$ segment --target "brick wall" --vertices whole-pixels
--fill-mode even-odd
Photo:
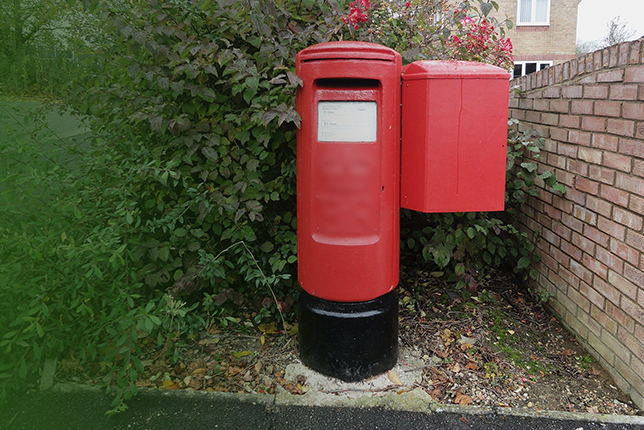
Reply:
[[[611,373],[618,384],[640,408],[644,408],[644,87],[644,38],[604,49],[512,81],[511,86],[521,89],[510,97],[510,116],[523,121],[522,127],[533,126],[546,141],[546,149],[542,154],[540,170],[552,169],[568,191],[563,195],[541,187],[538,198],[531,198],[524,207],[526,232],[538,232],[541,238],[538,244],[544,259],[536,267],[539,273],[538,285],[555,295],[549,303],[563,321]]]

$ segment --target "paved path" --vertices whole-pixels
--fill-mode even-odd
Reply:
[[[62,389],[56,387],[52,390],[28,394],[13,398],[7,408],[0,412],[0,430],[59,430],[145,429],[150,430],[261,429],[289,430],[300,429],[320,430],[397,429],[417,429],[456,430],[465,429],[498,430],[644,430],[644,418],[608,417],[602,421],[587,421],[588,415],[557,414],[540,417],[517,414],[510,410],[502,413],[474,408],[452,408],[447,411],[436,410],[424,412],[397,410],[380,406],[366,407],[319,406],[281,402],[274,396],[260,397],[214,393],[172,392],[161,390],[147,390],[131,401],[128,410],[107,420],[104,413],[109,407],[112,397],[96,389],[92,390],[76,387]]]

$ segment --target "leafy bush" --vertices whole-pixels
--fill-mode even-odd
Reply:
[[[247,295],[265,287],[259,268],[267,274],[266,280],[282,292],[292,284],[296,251],[294,204],[295,190],[295,130],[300,119],[294,109],[294,91],[301,80],[292,73],[296,51],[343,33],[326,22],[341,12],[337,7],[308,2],[205,2],[143,2],[124,15],[108,10],[109,30],[119,37],[110,53],[95,59],[99,65],[83,82],[84,91],[74,95],[73,102],[80,113],[93,117],[92,128],[117,131],[113,144],[121,154],[129,154],[133,147],[145,146],[147,158],[138,158],[134,188],[139,190],[139,202],[130,215],[140,219],[137,234],[129,240],[139,248],[130,255],[132,266],[146,275],[143,280],[149,288],[170,288],[176,296],[202,289],[215,293],[233,287]],[[257,266],[244,247],[231,245],[243,242],[258,259]]]
[[[82,358],[115,363],[105,381],[114,383],[123,388],[119,400],[136,392],[136,388],[130,381],[143,369],[135,353],[139,350],[138,339],[152,334],[167,324],[168,316],[161,295],[140,297],[140,284],[129,267],[127,236],[132,230],[125,216],[134,193],[130,185],[133,173],[127,161],[120,158],[96,136],[84,136],[79,140],[58,138],[37,113],[23,118],[18,112],[3,107],[1,118],[5,126],[0,147],[0,171],[2,175],[0,206],[0,347],[3,359],[0,368],[0,404],[10,388],[20,386],[19,381],[34,381],[43,359],[74,351]]]

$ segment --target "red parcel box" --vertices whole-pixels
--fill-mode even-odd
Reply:
[[[404,67],[402,78],[402,138],[401,161],[401,207],[424,212],[451,212],[496,211],[504,209],[509,82],[510,74],[498,67],[481,63],[454,61],[418,61]]]
[[[302,119],[297,135],[298,280],[303,289],[317,298],[338,302],[358,302],[371,300],[391,291],[398,283],[399,259],[399,190],[400,94],[401,56],[395,51],[380,45],[362,42],[329,42],[310,47],[299,52],[296,58],[296,73],[304,81],[296,96],[297,109]]]

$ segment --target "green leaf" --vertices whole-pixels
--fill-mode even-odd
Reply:
[[[42,357],[42,353],[43,349],[42,348],[37,342],[33,342],[33,345],[34,355],[37,360],[40,360]]]
[[[133,355],[131,358],[132,362],[133,362],[134,366],[138,372],[143,373],[144,371],[144,367],[142,363],[139,359],[139,358]]]
[[[561,184],[557,183],[558,184],[554,184],[552,187],[554,190],[559,192],[564,193],[566,192],[565,186]]]
[[[483,253],[483,260],[484,260],[486,264],[491,265],[492,263],[492,254],[489,253],[491,252],[486,251],[484,252]]]
[[[27,365],[25,360],[22,360],[20,363],[18,372],[19,376],[21,379],[25,379],[27,375],[28,369],[27,370]]]
[[[491,3],[482,3],[480,6],[481,11],[486,18],[492,10],[493,8],[493,4]]]
[[[12,337],[19,332],[17,331],[19,330],[15,330],[4,334],[3,337],[3,339],[7,339]]]
[[[205,234],[205,233],[202,229],[198,228],[190,230],[191,235],[192,235],[197,238],[203,237]]]
[[[529,172],[533,172],[537,170],[537,164],[535,163],[523,162],[525,163],[521,163],[521,167],[528,171]]]
[[[518,262],[517,264],[517,268],[522,269],[524,269],[530,266],[531,263],[530,258],[526,257],[522,257]]]
[[[168,247],[163,247],[158,249],[157,256],[159,259],[165,262],[168,261],[170,253],[170,248]]]
[[[39,337],[43,337],[44,335],[44,331],[40,323],[36,321],[35,323],[36,329],[36,331]]]
[[[164,186],[167,185],[167,181],[169,176],[169,172],[168,171],[164,171],[161,176],[160,179],[160,181]]]
[[[455,267],[455,273],[458,277],[459,276],[465,273],[465,265],[462,263],[458,263]]]
[[[208,147],[204,147],[200,149],[203,154],[207,158],[215,163],[218,159],[218,153],[212,148]]]

